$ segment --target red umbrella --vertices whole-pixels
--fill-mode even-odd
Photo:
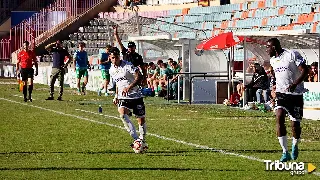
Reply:
[[[205,50],[224,49],[229,48],[243,41],[244,39],[244,37],[240,36],[234,36],[232,32],[226,32],[228,33],[223,33],[206,40],[201,43],[197,46],[197,49]]]

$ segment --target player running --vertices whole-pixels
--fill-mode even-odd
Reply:
[[[298,143],[300,138],[301,132],[300,122],[303,116],[303,96],[304,88],[303,81],[307,75],[308,71],[306,66],[305,61],[299,53],[291,50],[282,49],[279,40],[276,38],[272,38],[267,41],[267,51],[271,58],[270,63],[274,70],[276,81],[276,105],[275,110],[276,112],[277,130],[278,139],[283,151],[282,157],[280,159],[281,162],[286,162],[292,159],[295,160],[298,158]],[[287,135],[285,123],[285,116],[287,113],[291,121],[292,133],[293,137],[292,146],[292,150],[291,157],[288,152],[287,143]]]
[[[17,77],[20,73],[23,83],[23,88],[24,102],[26,102],[29,100],[31,103],[32,101],[33,81],[33,77],[38,75],[38,65],[35,53],[31,50],[29,50],[29,43],[28,41],[24,41],[23,46],[23,50],[19,52],[18,56],[18,60],[16,64],[16,67]],[[36,69],[35,73],[34,74],[33,64],[35,65]],[[28,99],[27,97],[27,93],[29,92]],[[27,88],[27,84],[28,82],[28,86]],[[20,69],[21,66],[21,71]]]
[[[115,105],[118,105],[118,111],[123,122],[125,127],[135,141],[141,141],[144,148],[148,148],[145,142],[146,131],[145,112],[145,105],[138,86],[141,80],[142,80],[142,76],[138,68],[133,66],[131,63],[120,59],[120,50],[114,46],[110,51],[109,57],[112,63],[110,70],[110,75],[113,81],[116,85],[116,94],[113,101]],[[137,117],[139,128],[140,137],[138,137],[134,124],[131,121],[128,115],[129,109],[133,109],[133,113]]]
[[[109,45],[107,45],[106,48],[105,52],[104,52],[99,55],[100,65],[100,69],[102,74],[102,78],[104,81],[102,88],[98,90],[98,95],[101,96],[101,91],[104,90],[105,90],[105,96],[108,96],[108,85],[110,81],[110,77],[109,70],[111,66],[111,61],[109,59],[109,50],[113,47]]]
[[[78,46],[80,48],[74,53],[73,58],[73,63],[76,74],[77,80],[77,91],[78,95],[81,95],[82,92],[84,96],[85,94],[85,88],[88,82],[88,57],[87,53],[84,49],[85,45],[83,42],[80,42]],[[84,81],[80,90],[80,82],[82,77],[84,77]]]

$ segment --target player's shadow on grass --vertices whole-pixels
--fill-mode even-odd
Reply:
[[[182,171],[204,171],[202,170],[211,171],[215,171],[219,172],[228,171],[232,171],[236,172],[239,171],[243,171],[245,170],[231,169],[211,169],[191,168],[169,168],[171,167],[165,168],[156,168],[158,167],[152,168],[149,167],[145,168],[135,168],[129,167],[131,168],[119,167],[120,168],[114,167],[115,168],[107,167],[91,167],[93,168],[87,167],[22,167],[17,168],[11,167],[13,168],[0,168],[0,171],[47,171],[63,171],[86,170],[90,170],[94,171],[101,170],[120,171],[126,170],[135,171]]]

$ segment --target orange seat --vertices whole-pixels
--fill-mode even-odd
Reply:
[[[280,9],[279,7],[278,14],[279,15],[283,15],[285,13],[286,7],[281,7]]]
[[[261,8],[259,9],[263,8],[261,9],[265,8],[265,1],[259,1],[258,4],[258,8]]]
[[[266,17],[262,19],[262,26],[266,26],[268,22],[268,18]]]
[[[315,22],[312,27],[312,31],[310,32],[315,33],[316,33],[316,29],[318,24],[318,22]]]
[[[255,10],[252,10],[252,17],[256,17],[255,16],[257,9],[253,9]]]

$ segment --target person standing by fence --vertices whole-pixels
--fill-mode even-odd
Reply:
[[[68,51],[61,46],[61,42],[59,40],[55,42],[50,44],[45,47],[46,50],[52,53],[53,63],[52,68],[52,72],[50,78],[50,96],[45,100],[54,100],[54,84],[55,84],[57,77],[59,81],[60,92],[59,90],[59,97],[56,99],[61,101],[62,99],[64,82],[65,67],[66,68],[68,63],[71,62],[72,57],[70,55]],[[66,57],[68,58],[68,62],[66,63],[64,63],[64,61]]]

